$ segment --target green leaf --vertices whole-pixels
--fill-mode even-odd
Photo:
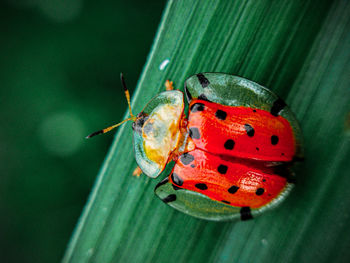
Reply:
[[[350,210],[350,168],[348,163],[350,155],[349,131],[350,127],[349,107],[350,102],[350,2],[345,0],[334,1],[320,0],[296,1],[282,0],[238,1],[187,0],[168,2],[152,49],[133,98],[133,110],[138,113],[150,98],[162,90],[165,79],[171,79],[180,90],[185,80],[190,75],[201,72],[224,72],[242,76],[270,88],[287,101],[301,123],[305,142],[305,161],[297,172],[298,183],[292,193],[280,207],[251,221],[218,223],[200,220],[180,213],[165,205],[154,196],[153,191],[158,179],[131,176],[136,164],[133,157],[131,123],[127,124],[119,129],[68,247],[63,262],[348,262],[350,258]],[[163,70],[159,67],[167,58],[170,62]]]

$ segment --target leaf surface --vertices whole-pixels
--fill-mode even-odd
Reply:
[[[138,178],[130,176],[136,167],[133,155],[131,123],[127,124],[119,129],[67,249],[63,262],[348,262],[350,257],[350,210],[349,150],[350,118],[349,112],[350,100],[350,3],[344,0],[334,1],[289,1],[285,0],[279,1],[194,1],[168,1],[151,51],[133,98],[133,110],[138,113],[150,99],[164,89],[163,85],[166,79],[172,79],[177,88],[182,89],[184,81],[190,75],[201,72],[223,72],[245,77],[273,90],[289,104],[299,120],[303,131],[305,144],[305,161],[297,170],[298,183],[292,193],[280,207],[251,221],[218,223],[199,220],[180,213],[163,204],[153,194],[154,187],[160,179],[150,179],[145,176]]]

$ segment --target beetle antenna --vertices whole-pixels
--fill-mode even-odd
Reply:
[[[120,73],[120,77],[122,85],[124,89],[124,91],[127,101],[129,109],[130,115],[132,117],[136,119],[136,118],[133,114],[132,112],[130,100],[130,95],[126,85],[125,80],[123,74],[124,73]]]
[[[91,134],[87,136],[86,135],[86,139],[88,139],[97,135],[106,133],[117,127],[126,122],[132,120],[134,120],[134,117],[129,117],[131,118],[128,118],[119,123],[116,124],[103,129],[98,131],[94,132]]]
[[[93,137],[97,135],[106,133],[117,127],[126,122],[131,120],[134,121],[136,120],[136,116],[134,115],[133,114],[131,109],[130,96],[129,92],[127,88],[123,74],[122,72],[120,75],[121,82],[124,90],[124,91],[127,101],[129,109],[129,113],[131,117],[128,118],[119,123],[113,125],[98,131],[94,132],[87,136],[86,135],[86,139]]]

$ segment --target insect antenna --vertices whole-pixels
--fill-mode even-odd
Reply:
[[[136,120],[136,117],[132,112],[130,100],[130,95],[126,85],[123,73],[121,73],[120,76],[121,81],[128,104],[130,117],[126,119],[121,122],[108,127],[98,131],[94,132],[87,136],[86,135],[86,139],[93,137],[97,135],[106,133],[119,126],[126,122],[131,120],[134,121]]]

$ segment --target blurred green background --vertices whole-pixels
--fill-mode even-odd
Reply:
[[[165,4],[164,1],[115,1],[53,0],[49,1],[37,0],[8,0],[0,2],[0,116],[1,120],[0,139],[0,210],[1,262],[58,262],[62,257],[71,234],[88,196],[94,180],[113,138],[113,134],[97,137],[89,141],[83,140],[87,134],[121,120],[127,107],[120,85],[119,72],[124,72],[128,86],[132,92],[151,46]]]

